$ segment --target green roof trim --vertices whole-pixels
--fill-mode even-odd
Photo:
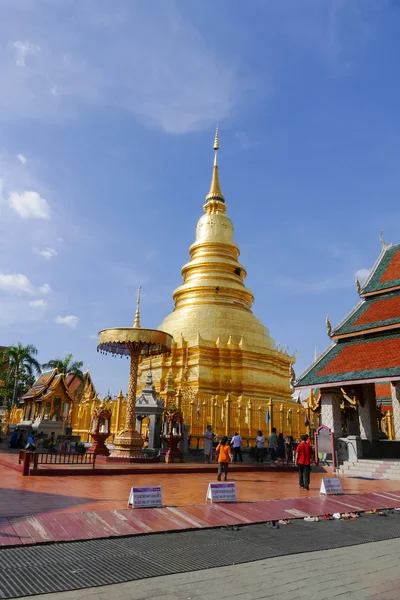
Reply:
[[[351,371],[321,375],[317,375],[322,370],[346,348],[362,344],[367,345],[372,342],[396,339],[400,340],[400,332],[394,334],[372,335],[367,337],[361,336],[347,340],[339,341],[333,345],[307,370],[296,380],[294,387],[316,387],[319,385],[351,381],[364,380],[368,379],[373,380],[386,378],[390,380],[391,378],[400,376],[400,353],[399,356],[399,363],[397,367],[379,369]]]
[[[372,305],[383,300],[389,299],[400,296],[400,290],[396,290],[396,291],[382,295],[373,296],[367,298],[358,305],[348,317],[336,328],[332,331],[332,336],[337,336],[354,333],[361,331],[367,331],[367,330],[391,325],[400,324],[400,315],[395,318],[371,322],[358,325],[353,325]]]
[[[367,294],[372,292],[381,291],[393,287],[400,286],[400,278],[394,280],[383,282],[379,281],[386,270],[397,251],[400,251],[400,244],[395,245],[385,247],[370,275],[361,290],[361,294]]]

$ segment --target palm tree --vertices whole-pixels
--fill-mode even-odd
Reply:
[[[82,370],[83,362],[79,361],[73,361],[73,354],[68,354],[64,359],[58,358],[51,360],[41,366],[45,369],[53,369],[57,368],[59,373],[66,375],[70,373],[74,374],[80,381],[83,381],[84,377]]]
[[[34,381],[35,377],[41,373],[41,366],[35,357],[38,353],[37,348],[31,344],[24,346],[20,342],[15,346],[11,346],[3,350],[0,360],[0,364],[7,370],[8,377],[12,379],[13,385],[12,403],[16,404],[19,394],[21,381],[30,382]]]

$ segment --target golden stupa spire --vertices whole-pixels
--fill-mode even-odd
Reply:
[[[224,197],[221,190],[219,181],[218,168],[218,157],[219,143],[218,126],[217,124],[214,144],[214,148],[215,152],[212,179],[209,193],[207,194],[206,199],[207,202],[211,200],[218,200],[224,202]]]
[[[133,328],[140,328],[140,294],[141,286],[138,287],[137,299],[137,303],[135,317]]]

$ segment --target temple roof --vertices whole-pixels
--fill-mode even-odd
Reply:
[[[369,382],[400,379],[400,332],[385,334],[373,334],[348,339],[337,343],[332,346],[306,371],[299,378],[294,385],[298,388],[339,386],[337,384]]]
[[[360,292],[362,296],[370,294],[374,294],[395,288],[400,288],[400,244],[392,245],[388,246],[384,244],[380,255],[369,276],[362,287]]]
[[[23,401],[31,398],[35,398],[44,392],[47,388],[52,380],[58,372],[57,368],[48,371],[44,371],[39,377],[33,385],[21,399]]]
[[[57,369],[53,369],[42,373],[34,384],[26,394],[21,399],[21,403],[31,399],[35,399],[35,401],[40,402],[51,397],[59,385],[63,386],[67,395],[72,399],[70,391],[67,385],[63,374],[59,374]]]
[[[332,335],[334,339],[341,336],[359,335],[362,332],[384,328],[385,330],[400,327],[400,289],[393,292],[370,296],[360,302],[348,317],[337,327],[333,330]]]

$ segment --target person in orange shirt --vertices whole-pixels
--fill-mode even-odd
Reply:
[[[218,455],[218,476],[217,478],[219,482],[223,473],[224,475],[224,480],[227,481],[227,476],[229,464],[231,462],[232,458],[230,446],[228,442],[228,437],[224,436],[221,441],[221,443],[217,446],[216,451]]]

